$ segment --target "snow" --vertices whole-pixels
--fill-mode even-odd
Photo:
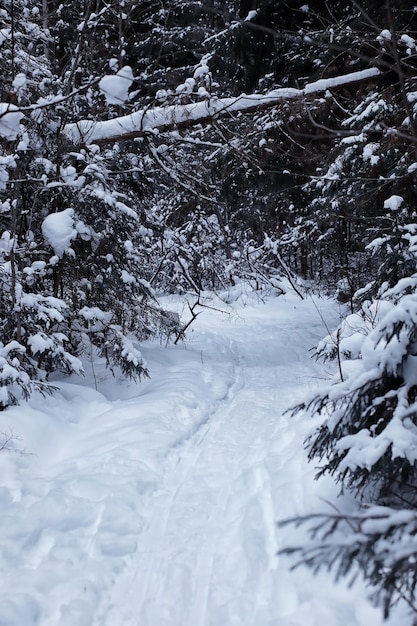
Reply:
[[[316,93],[322,91],[326,91],[332,88],[351,83],[369,79],[370,78],[378,76],[381,72],[376,68],[371,68],[359,71],[331,78],[323,79],[318,80],[305,86],[302,92],[307,95],[312,93]]]
[[[369,161],[371,165],[375,165],[379,163],[380,158],[378,155],[374,155],[374,152],[378,150],[380,146],[379,145],[378,143],[369,143],[364,146],[363,151],[363,157],[364,161]]]
[[[401,206],[404,201],[404,198],[398,195],[392,195],[392,196],[384,201],[384,208],[393,211],[397,211]]]
[[[52,247],[55,253],[58,257],[62,257],[64,253],[68,251],[72,240],[76,237],[77,233],[74,227],[74,210],[70,208],[57,213],[53,213],[46,217],[42,224],[42,232],[45,239]]]
[[[13,88],[18,95],[19,95],[24,92],[27,86],[27,78],[25,74],[23,73],[17,73],[15,77],[12,84]]]
[[[62,179],[66,185],[72,186],[80,188],[85,184],[85,176],[78,176],[76,169],[72,166],[60,167],[60,174]],[[51,183],[49,186],[52,187]]]
[[[385,29],[381,31],[381,32],[376,38],[378,42],[382,45],[383,45],[387,42],[391,41],[392,39],[392,33],[387,29]]]
[[[16,140],[20,132],[20,123],[24,115],[16,105],[2,102],[0,102],[0,137],[12,141]]]
[[[1,29],[0,30],[0,47],[8,38],[9,40],[11,36],[10,29],[3,28]]]
[[[15,168],[17,164],[14,155],[8,155],[6,156],[0,156],[0,190],[4,190],[7,186],[9,179],[9,173],[7,168],[11,168],[11,169]],[[1,206],[1,211],[6,211],[7,201]],[[0,137],[1,135],[1,117],[0,119]]]
[[[208,66],[205,62],[205,59],[208,60],[206,56],[202,61],[200,65],[196,68],[193,74],[193,78],[196,79],[203,77],[201,76],[206,76],[210,71]]]
[[[315,576],[308,569],[289,570],[290,562],[276,551],[301,539],[294,527],[277,528],[276,520],[328,507],[320,498],[335,498],[335,488],[330,480],[313,481],[315,469],[307,464],[302,442],[314,424],[302,417],[292,418],[285,410],[317,387],[326,370],[310,358],[308,350],[326,332],[322,319],[332,326],[337,322],[336,304],[329,300],[299,299],[294,293],[268,298],[242,290],[240,294],[231,292],[227,301],[208,293],[184,343],[165,347],[154,341],[140,346],[153,377],[139,384],[111,377],[100,358],[85,363],[86,377],[52,381],[60,388],[55,397],[32,396],[29,404],[2,412],[2,431],[10,436],[6,446],[22,453],[0,452],[1,487],[0,568],[7,573],[0,590],[0,623],[9,626],[243,626],[380,626],[383,617],[369,605],[361,580],[352,589],[334,584],[327,574]],[[167,298],[163,304],[179,312],[189,310],[179,298]]]
[[[53,348],[53,341],[51,337],[48,337],[43,334],[37,333],[35,335],[31,335],[28,339],[28,345],[30,346],[32,354],[42,353]]]
[[[97,307],[84,307],[79,311],[79,315],[88,321],[100,321],[106,324],[109,324],[111,320],[112,314],[108,312],[103,311]]]
[[[124,103],[129,98],[129,90],[133,82],[133,74],[131,66],[124,66],[114,75],[106,75],[100,80],[99,85],[100,90],[105,97],[107,104],[119,105]]]
[[[136,278],[131,274],[125,270],[122,270],[121,274],[122,280],[124,283],[129,284],[129,283],[132,284],[136,283]]]

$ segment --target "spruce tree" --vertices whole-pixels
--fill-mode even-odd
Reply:
[[[319,344],[317,352],[320,357],[337,359],[335,379],[317,395],[296,408],[321,417],[321,424],[306,442],[310,461],[320,461],[318,477],[330,473],[340,485],[342,491],[354,492],[358,508],[342,504],[327,514],[311,515],[295,522],[308,524],[312,540],[304,546],[285,550],[301,555],[301,560],[315,569],[325,567],[333,570],[337,577],[353,577],[358,570],[373,588],[374,598],[387,616],[400,599],[410,607],[410,624],[417,611],[415,592],[417,581],[415,564],[417,427],[416,328],[417,319],[416,296],[417,276],[415,190],[415,135],[416,113],[413,79],[416,59],[415,17],[394,2],[378,8],[373,2],[368,12],[361,10],[356,18],[372,26],[383,72],[379,81],[368,90],[342,120],[325,168],[326,175],[309,185],[317,218],[324,217],[321,242],[335,240],[337,221],[344,223],[350,243],[346,258],[345,274],[350,310],[337,330]],[[325,253],[325,263],[331,262],[330,254]],[[370,37],[364,37],[365,45],[370,46]]]
[[[106,103],[105,92],[93,72],[103,69],[98,62],[89,66],[89,48],[81,38],[85,24],[78,28],[80,22],[68,21],[67,50],[78,41],[77,66],[68,65],[66,53],[56,59],[50,49],[58,40],[57,30],[67,23],[58,19],[59,15],[42,15],[39,3],[22,0],[9,3],[3,11],[6,27],[1,34],[2,74],[0,189],[1,320],[0,409],[17,402],[36,388],[45,391],[51,390],[50,377],[53,372],[82,373],[82,353],[94,346],[106,359],[110,367],[119,366],[125,375],[137,378],[148,373],[137,342],[160,332],[169,335],[179,323],[160,308],[148,280],[152,274],[149,252],[152,231],[142,225],[143,187],[145,183],[136,145],[129,152],[121,151],[119,146],[103,149],[95,145],[72,150],[61,135],[63,124],[69,119],[77,119],[84,110],[104,111],[108,107],[110,116],[116,114],[116,108]],[[109,53],[113,55],[117,46],[125,47],[114,35],[121,16],[106,5],[106,19],[112,19],[108,37]],[[119,113],[128,97],[127,90],[117,107]],[[102,43],[106,49],[107,42],[103,34]]]

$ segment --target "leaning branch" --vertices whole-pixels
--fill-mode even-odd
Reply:
[[[190,127],[210,122],[218,118],[257,111],[263,108],[270,108],[281,102],[293,99],[303,99],[318,93],[356,83],[361,83],[374,79],[382,73],[376,67],[332,78],[322,79],[306,85],[303,89],[291,88],[282,88],[274,90],[266,94],[241,95],[234,98],[212,98],[192,104],[163,106],[138,111],[128,115],[105,121],[83,120],[73,123],[66,124],[63,129],[63,133],[72,145],[81,146],[96,144],[102,145],[139,138],[151,133],[166,132],[178,129]]]

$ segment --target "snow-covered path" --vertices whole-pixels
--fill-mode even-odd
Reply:
[[[315,578],[304,568],[289,573],[287,560],[276,553],[293,540],[291,528],[277,529],[276,520],[324,507],[317,495],[330,495],[332,486],[314,482],[301,445],[310,425],[306,419],[292,418],[284,411],[318,383],[325,370],[309,358],[308,351],[326,331],[316,309],[317,305],[330,324],[335,318],[334,305],[327,301],[300,301],[294,294],[259,302],[252,296],[230,307],[214,299],[194,323],[186,344],[166,348],[148,343],[144,351],[154,377],[138,386],[111,380],[98,362],[93,370],[100,391],[77,385],[63,382],[56,398],[33,399],[29,407],[13,408],[1,420],[22,436],[29,455],[1,454],[0,563],[4,578],[0,590],[0,626],[261,626],[362,626],[382,624],[381,616],[369,606],[359,584],[354,590],[334,585],[325,574]]]
[[[287,387],[289,380],[301,377],[297,351],[289,347],[289,329],[282,328],[278,338],[275,327],[277,320],[271,319],[267,323],[251,325],[250,330],[243,324],[228,324],[224,330],[222,344],[228,346],[228,361],[233,364],[225,397],[192,438],[173,451],[148,528],[141,538],[140,545],[145,556],[150,547],[154,557],[139,564],[136,582],[140,588],[138,607],[144,624],[165,624],[189,626],[212,624],[267,624],[273,613],[279,618],[283,607],[274,606],[273,572],[277,569],[275,520],[283,513],[288,514],[288,508],[276,501],[274,494],[287,497],[285,483],[272,486],[272,481],[279,482],[280,457],[289,458],[288,448],[293,438],[288,416],[280,415],[293,398]],[[293,491],[291,498],[303,497]],[[302,491],[302,485],[296,485],[296,492]],[[204,352],[205,337],[200,343]],[[285,345],[285,360],[281,355]]]

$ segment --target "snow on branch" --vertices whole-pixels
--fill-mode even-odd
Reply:
[[[322,79],[306,85],[303,89],[291,88],[280,88],[265,94],[240,95],[236,97],[218,98],[213,98],[191,104],[163,106],[138,111],[131,114],[104,121],[83,120],[65,125],[63,132],[72,144],[78,145],[95,144],[104,144],[137,138],[153,132],[169,131],[179,127],[193,126],[220,117],[233,114],[245,113],[271,107],[280,102],[291,99],[301,98],[330,89],[368,80],[380,76],[380,71],[376,67],[332,78]]]
[[[0,137],[12,141],[16,140],[20,130],[20,123],[24,115],[17,106],[13,104],[0,102]]]

